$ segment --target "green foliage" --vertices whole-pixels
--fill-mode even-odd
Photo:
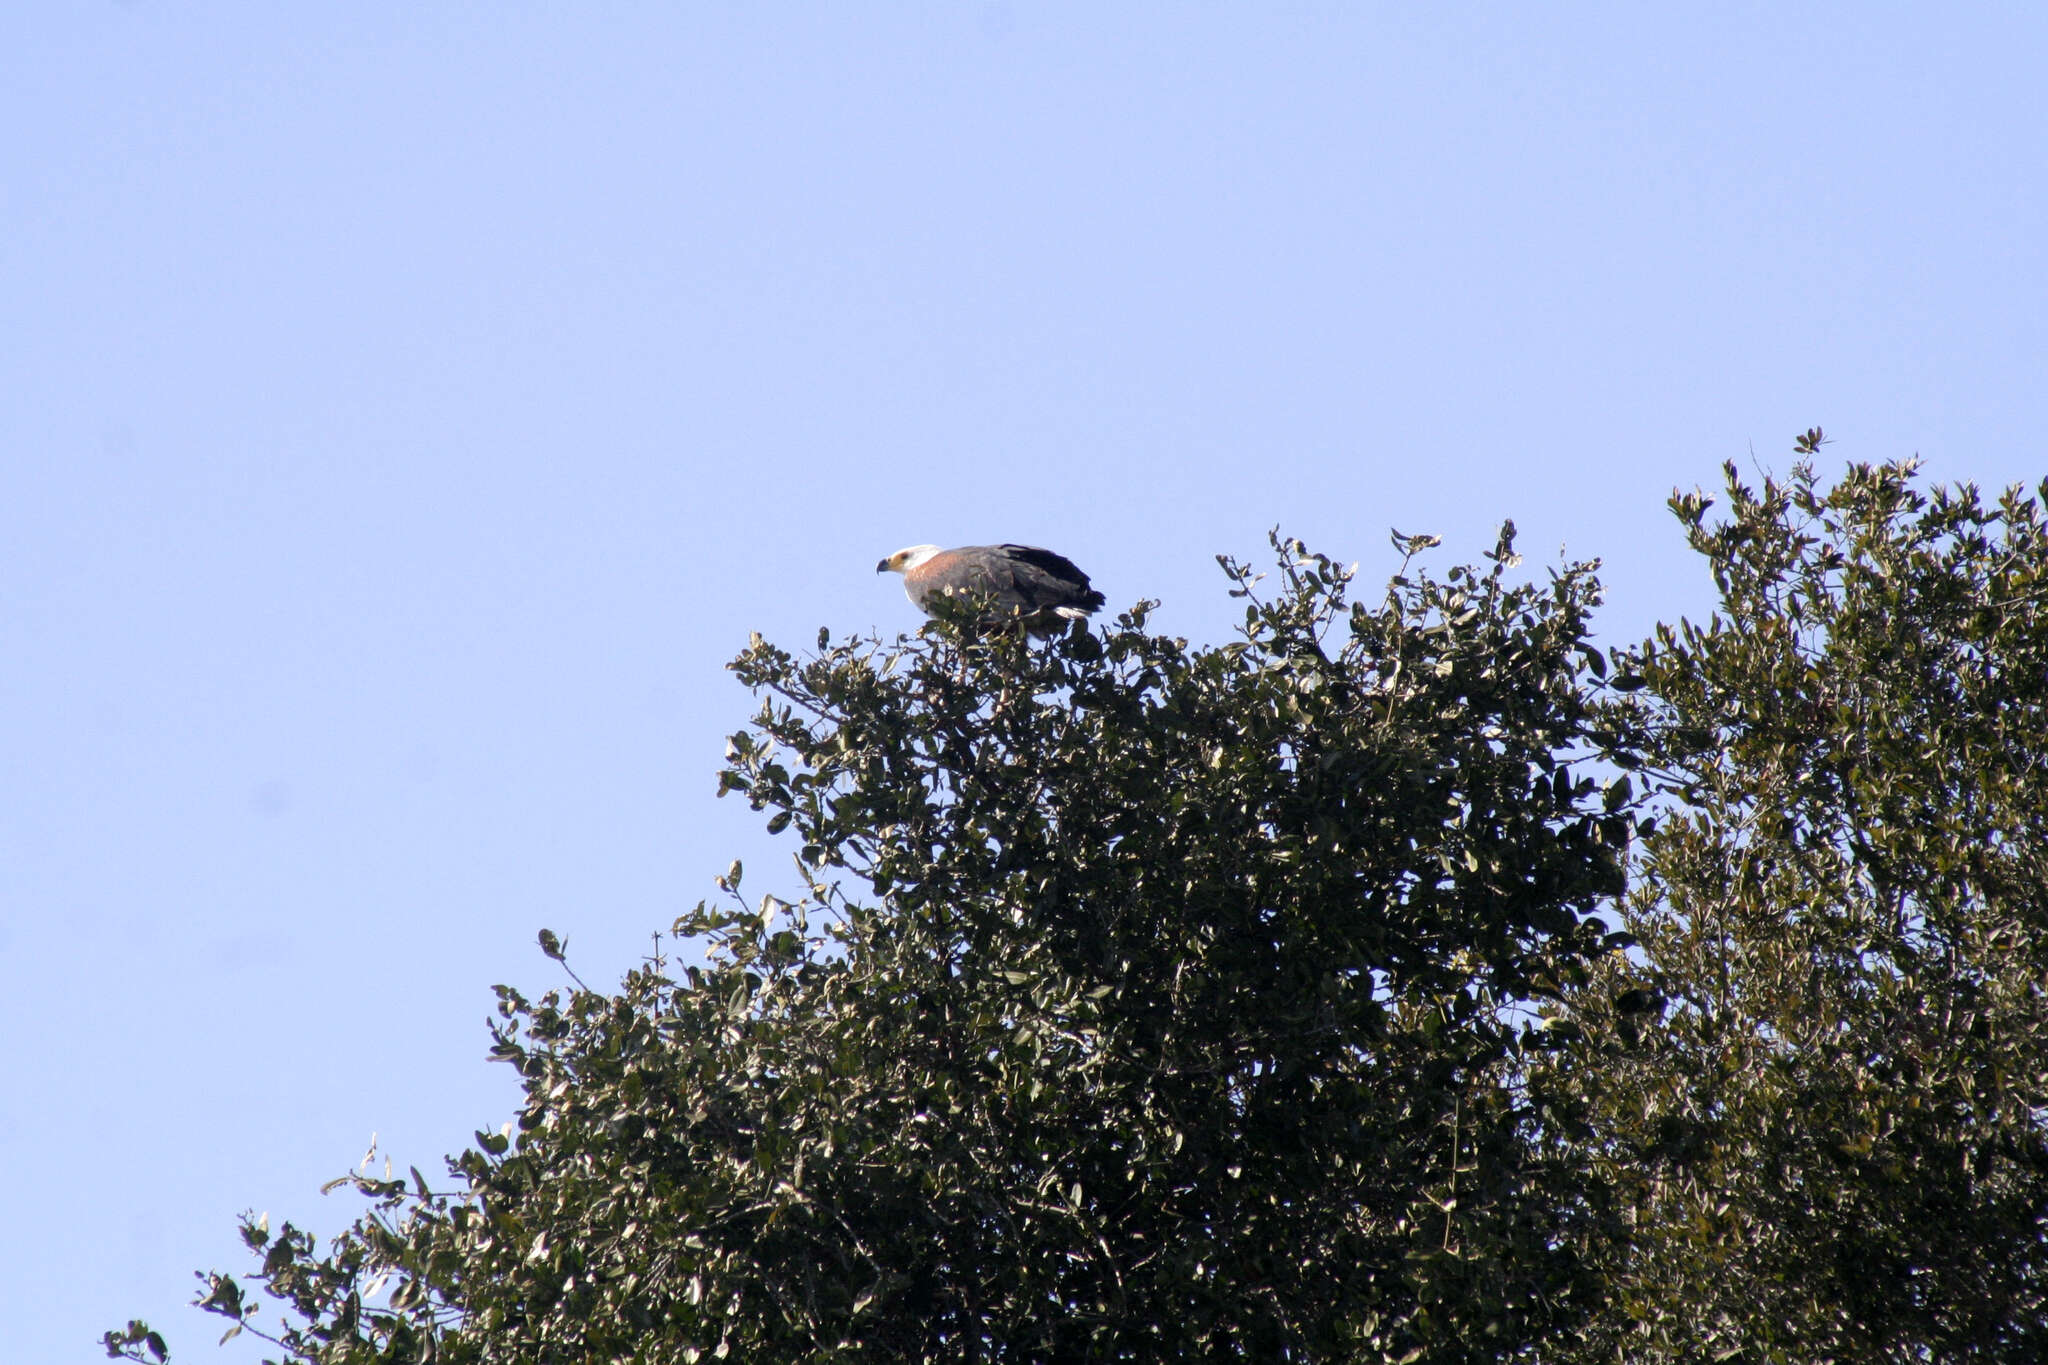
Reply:
[[[678,925],[688,966],[658,955],[614,992],[501,993],[495,1051],[525,1082],[518,1117],[451,1161],[446,1189],[419,1175],[347,1178],[369,1207],[323,1251],[299,1228],[244,1221],[254,1272],[203,1276],[202,1305],[296,1360],[328,1362],[847,1361],[2032,1361],[2048,1355],[2048,530],[2035,499],[1913,487],[1912,466],[1856,467],[1829,489],[1804,465],[1753,490],[1730,471],[1726,517],[1698,494],[1671,503],[1721,593],[1717,612],[1605,656],[1585,638],[1599,590],[1588,565],[1517,582],[1510,527],[1484,567],[1422,573],[1420,536],[1379,604],[1352,603],[1348,571],[1277,536],[1274,581],[1222,561],[1245,615],[1241,640],[1213,649],[1152,633],[1144,602],[1110,628],[1034,641],[960,602],[910,640],[820,639],[804,659],[757,639],[732,667],[763,702],[719,779],[792,843],[791,895],[742,898],[740,864]],[[109,1355],[162,1361],[163,1341],[139,1321],[106,1336]]]
[[[801,896],[741,901],[738,865],[723,879],[731,898],[683,917],[677,933],[708,950],[705,965],[636,971],[618,994],[503,995],[496,1054],[520,1070],[528,1096],[515,1126],[456,1158],[448,1194],[412,1180],[354,1178],[374,1208],[323,1255],[298,1230],[248,1226],[260,1286],[290,1311],[267,1331],[288,1357],[322,1361],[1466,1359],[1537,1339],[1589,1307],[1569,1228],[1599,1211],[1530,1138],[1539,1110],[1515,1073],[1532,1004],[1609,943],[1588,911],[1620,889],[1621,822],[1577,769],[1592,712],[1579,677],[1595,583],[1583,565],[1517,585],[1507,534],[1487,570],[1401,576],[1376,608],[1347,602],[1348,571],[1282,541],[1277,593],[1240,565],[1224,565],[1245,610],[1242,640],[1205,650],[1148,631],[1144,604],[1100,637],[1080,628],[1046,643],[942,620],[908,643],[828,640],[806,661],[757,640],[733,668],[765,701],[753,727],[733,736],[722,781],[794,837]],[[212,1276],[205,1306],[243,1325],[255,1301],[233,1277]]]
[[[1623,721],[1623,756],[1654,782],[1666,814],[1643,838],[1628,919],[1645,955],[1611,969],[1575,1003],[1598,1044],[1572,1062],[1600,1079],[1602,1138],[1640,1233],[1599,1252],[1617,1299],[1604,1358],[1639,1360],[2036,1360],[2048,1357],[2048,1143],[2048,547],[2039,503],[2014,491],[1987,507],[1972,488],[1914,491],[1911,465],[1854,468],[1829,489],[1802,463],[1787,481],[1750,489],[1729,468],[1727,517],[1710,524],[1704,496],[1675,496],[1672,508],[1713,570],[1722,605],[1704,625],[1667,626],[1623,663],[1645,683]]]

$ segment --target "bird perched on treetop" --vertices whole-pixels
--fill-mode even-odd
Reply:
[[[946,548],[923,544],[900,550],[878,562],[877,572],[893,571],[904,574],[906,595],[929,616],[934,599],[945,596],[987,597],[999,611],[1019,615],[1034,633],[1051,633],[1064,628],[1068,620],[1083,619],[1104,604],[1104,594],[1091,589],[1089,577],[1063,556],[1041,548],[1011,544]]]

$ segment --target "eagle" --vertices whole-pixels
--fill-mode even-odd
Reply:
[[[1090,587],[1089,577],[1065,557],[1040,547],[1011,544],[972,546],[946,549],[930,544],[907,547],[879,561],[876,572],[899,572],[904,575],[906,595],[929,616],[935,598],[958,595],[987,597],[998,610],[1020,616],[1028,630],[1046,635],[1063,629],[1070,620],[1082,619],[1104,605],[1104,595]]]

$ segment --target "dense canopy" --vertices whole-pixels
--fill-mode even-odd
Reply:
[[[1509,527],[1484,565],[1426,572],[1429,537],[1396,537],[1406,561],[1378,601],[1351,601],[1351,572],[1277,536],[1273,578],[1225,560],[1243,636],[1210,648],[1153,632],[1149,605],[1042,645],[943,618],[912,639],[820,638],[804,659],[758,639],[732,666],[764,702],[720,778],[791,841],[793,882],[742,900],[740,866],[617,991],[501,992],[495,1054],[523,1077],[522,1109],[433,1179],[352,1177],[371,1207],[326,1250],[296,1226],[246,1223],[255,1272],[207,1275],[203,1304],[298,1360],[327,1362],[1062,1361],[2038,1361],[2048,1349],[2048,609],[2048,538],[2037,499],[1915,488],[1911,466],[1855,467],[1828,489],[1802,464],[1786,483],[1730,484],[1723,521],[1695,494],[1672,504],[1723,596],[1716,614],[1612,651],[1587,638],[1600,589],[1588,564],[1520,574]],[[160,1358],[162,1339],[140,1322],[108,1335],[110,1352]]]

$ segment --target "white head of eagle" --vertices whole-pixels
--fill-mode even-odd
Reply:
[[[1104,605],[1104,595],[1090,587],[1089,577],[1063,556],[1038,547],[1004,544],[945,549],[928,543],[899,550],[877,563],[877,572],[898,572],[904,574],[906,595],[928,615],[934,598],[963,595],[985,597],[1000,611],[1022,616],[1032,629],[1058,630],[1069,620],[1082,619]]]

